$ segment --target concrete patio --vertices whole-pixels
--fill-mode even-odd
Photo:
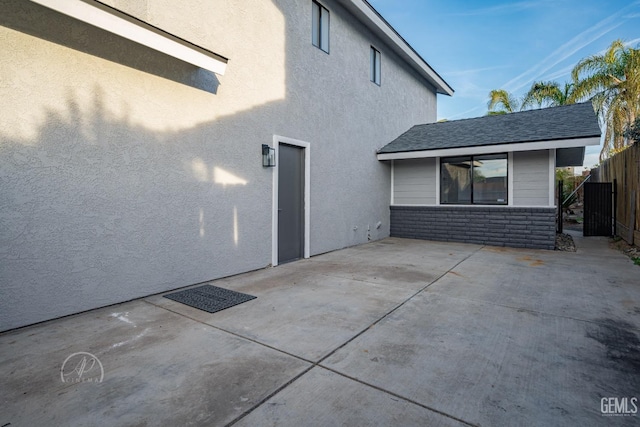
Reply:
[[[254,300],[211,315],[157,295],[0,334],[0,427],[35,425],[240,425],[244,426],[407,425],[459,426],[464,425],[637,425],[640,415],[613,417],[601,414],[601,397],[640,397],[640,269],[621,253],[608,249],[607,238],[582,238],[575,234],[578,253],[515,249],[391,238],[281,266],[211,282],[218,286],[257,296]],[[66,358],[76,352],[90,352],[103,363],[103,382],[62,383],[61,367]]]

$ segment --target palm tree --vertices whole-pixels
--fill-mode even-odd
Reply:
[[[489,115],[504,114],[529,109],[537,106],[538,108],[564,105],[574,103],[575,99],[573,95],[574,84],[570,83],[566,83],[562,89],[557,82],[550,81],[548,82],[540,81],[533,83],[530,89],[520,102],[515,96],[503,89],[493,90],[489,93],[490,100],[488,103]],[[501,109],[495,110],[500,105]]]
[[[582,60],[573,68],[572,77],[575,83],[574,94],[575,98],[586,98],[591,97],[594,107],[604,127],[604,145],[600,155],[601,160],[622,149],[631,142],[624,135],[624,131],[633,124],[636,118],[640,116],[640,50],[626,47],[621,40],[616,40],[611,45],[602,55],[595,55]]]
[[[539,108],[543,107],[551,107],[572,104],[576,102],[574,95],[574,91],[575,85],[572,83],[565,83],[563,89],[556,81],[540,82],[534,82],[528,92],[525,96],[522,103],[522,109],[528,108],[536,104]]]
[[[507,91],[503,89],[493,89],[489,94],[490,99],[488,103],[488,115],[494,115],[511,113],[520,110],[520,103],[518,99]],[[501,108],[497,110],[495,108],[501,105]]]

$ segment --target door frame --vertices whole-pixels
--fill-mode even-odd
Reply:
[[[279,149],[279,145],[283,144],[295,146],[302,148],[304,152],[304,229],[304,258],[310,258],[310,143],[303,141],[278,135],[273,135],[273,144],[275,151],[276,164],[272,176],[272,266],[278,266],[278,207]]]

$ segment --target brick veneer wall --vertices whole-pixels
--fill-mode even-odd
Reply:
[[[465,206],[391,206],[390,234],[394,237],[400,237],[430,240],[451,241],[491,245],[543,249],[555,249],[555,221],[556,211],[555,207],[507,207]]]

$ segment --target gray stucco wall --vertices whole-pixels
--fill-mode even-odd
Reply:
[[[460,242],[501,246],[547,249],[555,249],[555,208],[531,207],[488,207],[466,206],[391,206],[391,236],[397,237]]]
[[[3,116],[0,125],[0,331],[85,310],[267,266],[271,261],[272,172],[261,167],[260,144],[271,144],[274,133],[311,143],[311,255],[388,236],[389,231],[390,165],[376,161],[375,151],[416,123],[436,120],[436,94],[334,1],[322,2],[331,12],[330,55],[311,45],[311,1],[290,0],[188,1],[149,0],[144,2],[110,1],[128,13],[229,58],[226,74],[219,77],[25,1],[10,0],[0,3],[0,33]],[[372,43],[382,54],[382,86],[369,82],[369,48]]]

